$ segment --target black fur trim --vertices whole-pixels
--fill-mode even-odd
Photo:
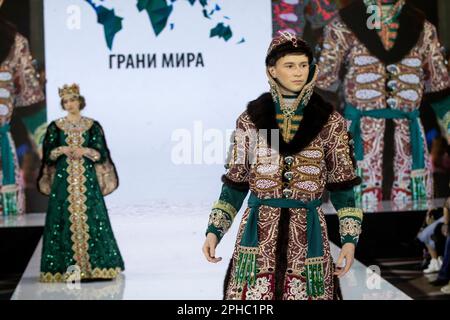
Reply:
[[[298,129],[293,139],[288,144],[283,140],[280,133],[279,146],[278,150],[281,155],[290,155],[295,154],[301,151],[311,143],[317,136],[327,122],[333,110],[332,106],[324,101],[317,93],[313,93],[309,102],[305,108],[303,116]],[[247,107],[247,112],[251,120],[258,129],[267,129],[268,145],[271,146],[270,129],[279,129],[276,119],[276,110],[270,93],[265,93],[255,100],[250,102]]]
[[[233,262],[233,258],[231,258],[226,273],[224,281],[223,290],[223,300],[226,300],[227,291],[231,277],[231,273]]]
[[[437,92],[433,92],[427,93],[424,95],[424,99],[426,102],[431,103],[437,102],[449,96],[450,96],[450,87],[447,88]]]
[[[42,191],[39,185],[39,182],[43,176],[44,172],[44,169],[46,165],[44,161],[44,159],[42,159],[37,179],[36,180],[36,186],[38,191],[42,194],[48,196],[43,192]],[[49,128],[52,126],[54,126],[58,132],[60,129],[54,124],[56,123],[52,122],[48,125],[46,134],[44,138],[44,141],[46,141],[47,136]],[[49,154],[50,150],[47,149],[47,147],[46,143],[42,143],[43,152],[44,158],[45,156],[45,155]]]
[[[249,189],[249,182],[236,182],[232,180],[225,175],[222,175],[221,180],[224,184],[239,191],[248,191]]]
[[[15,27],[5,19],[1,17],[0,18],[0,65],[7,58],[10,53],[11,49],[15,43],[15,39],[17,31]]]
[[[282,300],[284,291],[285,276],[287,268],[287,251],[289,238],[289,234],[290,214],[288,208],[281,208],[280,218],[278,224],[278,232],[277,239],[275,256],[276,260],[274,280],[275,286],[274,300]]]
[[[346,181],[335,183],[329,183],[326,185],[326,189],[330,191],[335,191],[346,190],[351,188],[357,185],[361,184],[362,181],[360,177],[358,176],[354,178],[354,179]]]
[[[377,33],[376,29],[367,29],[367,22],[370,16],[366,13],[367,8],[362,0],[358,0],[339,11],[339,14],[343,21],[359,40],[373,55],[386,64],[392,64],[399,61],[408,54],[418,41],[423,29],[425,19],[425,15],[420,11],[407,2],[404,5],[399,16],[399,27],[397,37],[394,45],[390,50],[386,50],[383,45],[380,38]]]

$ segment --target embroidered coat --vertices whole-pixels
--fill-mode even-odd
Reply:
[[[345,120],[316,94],[312,95],[311,99],[304,109],[303,116],[298,129],[292,140],[288,144],[280,138],[279,145],[271,145],[272,138],[260,139],[255,145],[244,139],[261,129],[278,129],[276,110],[271,94],[267,93],[249,103],[247,109],[237,120],[235,141],[227,173],[221,178],[224,183],[219,201],[214,204],[210,216],[207,233],[212,231],[220,240],[230,227],[246,196],[249,191],[259,199],[282,199],[299,200],[307,202],[320,199],[326,188],[338,192],[348,190],[353,194],[352,187],[358,183],[359,179],[355,174],[355,164],[352,159],[352,150]],[[338,297],[338,288],[333,277],[334,268],[329,246],[325,218],[322,209],[318,208],[317,213],[320,224],[318,237],[323,245],[324,291],[316,296],[308,296],[305,272],[305,263],[308,252],[307,219],[307,210],[303,208],[278,208],[262,205],[259,209],[259,219],[257,225],[257,232],[259,239],[256,256],[256,280],[253,284],[246,281],[238,281],[239,248],[251,211],[248,207],[244,212],[239,227],[235,250],[226,275],[224,287],[224,298],[244,300],[273,299],[332,299]],[[343,243],[350,242],[356,243],[359,235],[362,212],[351,207],[355,202],[349,199],[337,208],[341,222],[341,235]],[[244,144],[244,151],[235,146]],[[244,158],[244,162],[238,161],[239,157]],[[252,156],[255,161],[248,161]]]
[[[1,143],[0,150],[3,149],[1,153],[0,182],[0,212],[6,215],[12,215],[24,213],[25,207],[25,199],[24,188],[14,142],[10,132],[10,123],[14,108],[19,107],[28,106],[44,100],[44,96],[43,91],[36,76],[36,72],[32,64],[32,60],[27,39],[18,33],[16,33],[8,55],[0,64],[0,137]]]
[[[389,50],[385,49],[375,29],[368,29],[366,7],[362,1],[356,1],[344,9],[324,28],[324,40],[318,64],[320,71],[316,87],[325,90],[335,90],[340,81],[340,73],[344,74],[342,84],[346,106],[344,113],[354,134],[356,158],[358,162],[359,174],[363,180],[359,194],[362,201],[382,201],[383,168],[393,167],[392,200],[423,199],[433,197],[432,177],[430,156],[427,149],[423,128],[420,122],[418,109],[424,97],[428,98],[441,121],[447,129],[449,122],[449,77],[435,27],[431,23],[424,19],[423,15],[406,2],[398,18],[399,24],[398,34],[393,47]],[[386,118],[391,117],[395,127],[393,140],[386,140],[385,133]],[[385,144],[394,145],[394,157],[383,162]]]

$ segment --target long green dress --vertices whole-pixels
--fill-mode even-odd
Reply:
[[[124,263],[113,234],[103,196],[110,193],[117,188],[118,182],[117,175],[107,147],[102,128],[99,123],[91,119],[83,117],[78,123],[72,123],[65,118],[59,119],[49,124],[43,144],[43,160],[40,175],[38,181],[38,188],[43,193],[49,195],[49,201],[44,232],[41,265],[40,282],[56,282],[65,281],[72,278],[75,270],[80,279],[113,279],[124,269]],[[86,156],[78,160],[67,157],[61,151],[61,146],[76,146],[88,148],[89,152]]]

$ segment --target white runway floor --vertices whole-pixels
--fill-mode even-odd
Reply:
[[[222,299],[223,280],[234,245],[240,214],[232,227],[219,246],[217,255],[224,259],[218,264],[210,264],[205,260],[201,251],[210,206],[193,206],[172,207],[161,205],[153,205],[149,207],[110,207],[109,212],[115,235],[125,262],[125,272],[116,281],[85,283],[80,283],[79,287],[68,284],[45,284],[38,282],[41,245],[40,241],[12,297],[13,300],[30,299],[124,299],[185,300],[211,300]],[[350,272],[341,279],[341,287],[344,299],[349,300],[371,299],[376,300],[411,299],[382,278],[378,287],[367,278],[367,267],[356,261]],[[35,225],[43,224],[44,216],[29,215],[30,224]],[[337,258],[339,248],[332,244],[333,257]],[[27,226],[28,215],[17,226]],[[10,226],[14,226],[14,222],[10,220]]]

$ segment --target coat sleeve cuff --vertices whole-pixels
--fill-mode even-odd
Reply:
[[[225,234],[230,228],[237,213],[236,209],[233,206],[226,202],[221,200],[217,200],[213,205],[209,218],[208,227],[206,233],[206,235],[211,232],[217,235],[219,242]]]
[[[346,243],[352,243],[356,245],[358,243],[359,237],[362,231],[361,225],[362,227],[363,214],[362,210],[357,208],[343,208],[337,211],[339,220],[339,224],[340,228],[339,230],[342,246]]]

